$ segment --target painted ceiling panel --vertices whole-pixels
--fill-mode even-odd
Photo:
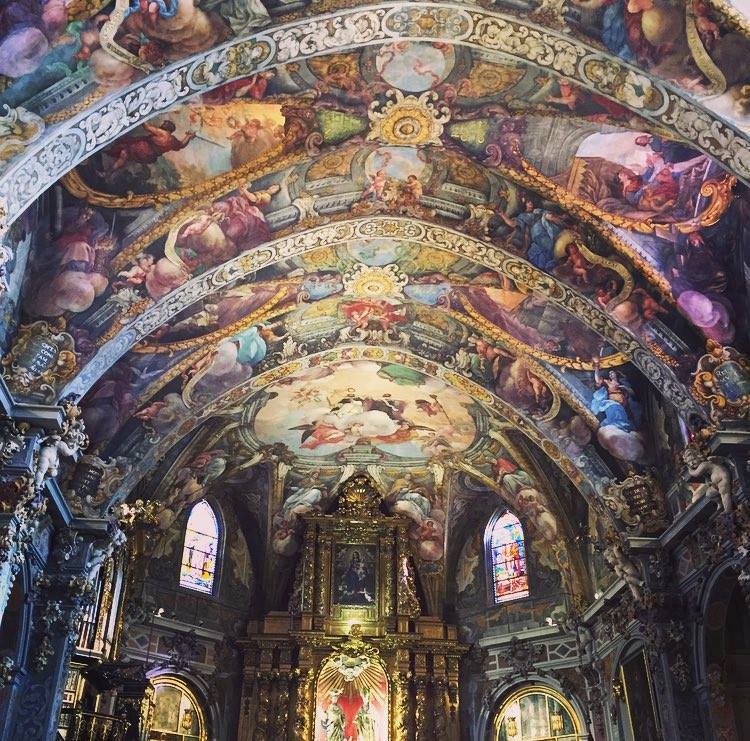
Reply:
[[[210,3],[14,1],[0,11],[0,157],[0,193],[6,202],[3,377],[18,401],[53,403],[71,395],[80,400],[94,453],[122,463],[117,500],[144,486],[158,499],[163,529],[214,486],[252,487],[248,506],[267,530],[266,552],[281,560],[298,552],[301,513],[325,510],[338,481],[366,469],[386,493],[386,506],[412,520],[410,534],[430,600],[440,592],[435,579],[472,502],[497,496],[529,520],[544,544],[540,558],[569,585],[581,581],[565,547],[587,513],[608,523],[614,516],[602,497],[613,480],[658,468],[661,403],[686,431],[716,418],[717,398],[734,410],[747,392],[747,302],[750,61],[746,19],[725,6],[701,0],[680,7],[657,0],[525,4],[521,7],[409,3],[337,10],[327,5],[232,0]],[[557,498],[544,472],[560,471],[579,493]],[[696,369],[727,364],[720,395]]]

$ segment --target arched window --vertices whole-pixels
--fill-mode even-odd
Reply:
[[[578,715],[569,701],[559,693],[547,687],[538,685],[528,687],[513,693],[502,705],[494,719],[495,741],[583,741],[588,738]]]
[[[206,500],[201,500],[194,505],[187,521],[180,573],[180,586],[209,594],[213,592],[216,569],[220,540],[220,533],[218,519],[214,510]]]
[[[529,596],[528,585],[527,564],[523,531],[519,519],[509,512],[503,514],[494,516],[489,522],[485,535],[485,547],[488,570],[490,577],[490,588],[495,605],[506,601]]]

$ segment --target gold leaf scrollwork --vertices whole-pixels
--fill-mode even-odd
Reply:
[[[371,122],[371,129],[367,137],[368,141],[380,141],[387,144],[415,146],[429,144],[441,145],[441,137],[444,125],[450,120],[450,109],[445,105],[439,103],[437,94],[431,91],[425,92],[420,95],[405,95],[399,90],[391,89],[386,92],[387,103],[382,104],[377,101],[372,103],[368,111],[368,116]]]
[[[359,474],[349,479],[342,485],[338,500],[338,513],[345,515],[359,516],[368,515],[378,515],[382,496],[369,476],[365,474]]]

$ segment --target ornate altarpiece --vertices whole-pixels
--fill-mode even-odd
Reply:
[[[243,639],[244,669],[239,741],[282,739],[313,741],[350,737],[363,741],[402,741],[432,737],[443,740],[460,738],[458,704],[459,659],[465,649],[458,644],[455,628],[431,617],[421,617],[412,570],[408,533],[409,520],[381,512],[381,496],[368,476],[359,474],[342,484],[334,513],[304,515],[306,527],[291,613],[269,613],[256,634]],[[342,725],[343,736],[336,735]]]

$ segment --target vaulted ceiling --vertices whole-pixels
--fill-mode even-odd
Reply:
[[[660,469],[668,413],[694,430],[717,419],[713,392],[694,374],[707,348],[746,347],[750,158],[750,34],[742,9],[723,2],[558,2],[497,4],[398,3],[336,9],[330,4],[263,6],[256,0],[88,3],[17,0],[0,9],[0,102],[9,108],[0,122],[0,190],[7,212],[5,379],[16,400],[51,403],[70,396],[80,399],[95,454],[117,459],[122,474],[114,498],[145,493],[162,501],[162,526],[210,490],[255,481],[254,509],[270,555],[287,558],[299,547],[294,513],[324,506],[337,482],[356,470],[368,470],[389,495],[389,507],[413,520],[414,549],[424,576],[438,571],[476,487],[494,492],[525,517],[558,555],[580,529],[587,512],[611,526],[622,527],[601,497],[612,480]],[[537,495],[517,497],[514,476]],[[256,471],[271,466],[264,490]]]

